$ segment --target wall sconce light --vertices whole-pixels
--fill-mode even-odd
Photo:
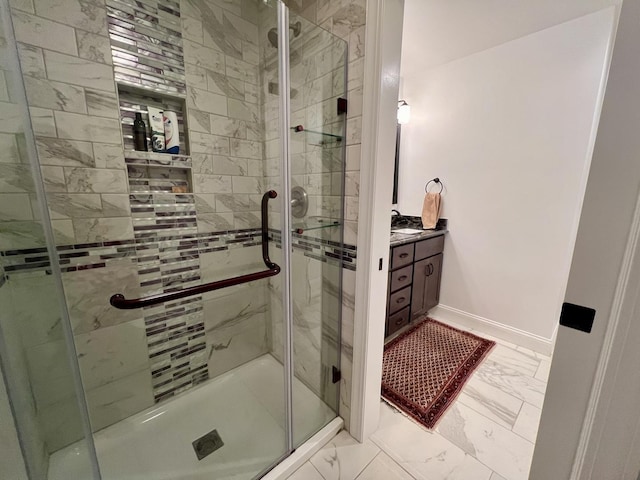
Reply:
[[[400,100],[398,103],[397,118],[398,124],[403,125],[409,123],[410,117],[410,105],[404,100]]]

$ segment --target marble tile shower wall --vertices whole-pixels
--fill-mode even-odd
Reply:
[[[263,191],[263,135],[258,86],[260,82],[258,45],[265,41],[259,38],[257,22],[259,2],[243,1],[182,0],[181,10],[187,81],[187,112],[193,167],[193,179],[199,231],[216,231],[233,229],[256,228],[260,227],[260,202]]]
[[[336,387],[332,384],[332,366],[338,366],[338,333],[340,300],[340,263],[329,258],[324,261],[305,255],[308,251],[296,247],[294,243],[291,265],[294,281],[292,287],[293,317],[293,363],[295,376],[328,405],[337,409]],[[282,304],[280,300],[282,293],[281,282],[270,282],[271,342],[272,354],[282,361],[283,343]],[[281,258],[281,250],[277,249],[273,256],[278,262]]]
[[[154,403],[145,318],[142,313],[114,312],[105,302],[95,305],[88,299],[104,297],[104,293],[122,289],[128,297],[141,294],[137,254],[131,243],[135,237],[131,209],[104,2],[99,0],[35,0],[14,3],[13,16],[25,84],[58,245],[75,245],[74,251],[59,252],[70,261],[63,278],[71,310],[83,372],[89,373],[88,396],[95,428],[106,426]],[[187,115],[193,170],[192,176],[198,237],[221,230],[254,229],[259,223],[259,201],[268,167],[264,163],[263,100],[258,43],[264,43],[266,32],[259,32],[260,14],[254,2],[182,0],[181,9],[187,89]],[[349,111],[347,123],[347,191],[346,209],[347,243],[355,244],[356,232],[364,20],[364,2],[335,1],[307,3],[301,14],[350,41],[349,66]],[[208,374],[214,377],[225,364],[227,369],[268,351],[272,333],[268,330],[267,293],[257,284],[248,287],[202,298],[204,312],[219,310],[225,300],[253,299],[238,312],[229,311],[224,321],[205,322]],[[42,326],[43,335],[36,335],[28,362],[43,383],[35,397],[48,420],[51,451],[79,437],[79,427],[72,415],[71,399],[62,395],[71,378],[60,374],[45,375],[47,362],[62,355],[60,340],[53,334],[60,325],[54,308],[47,314],[29,312],[29,321]],[[352,271],[344,270],[343,340],[341,413],[348,421],[350,390],[350,339],[353,335]],[[199,254],[201,277],[207,280],[223,276],[215,264],[233,266],[240,259],[248,266],[252,261],[251,249],[228,248]],[[25,221],[8,229],[19,233],[2,244],[2,250],[43,246]],[[2,177],[1,190],[33,200],[24,186],[29,176],[13,165]],[[39,276],[12,272],[18,289],[29,290]],[[18,152],[21,144],[14,138],[1,138],[7,152]],[[30,208],[22,214],[38,219],[37,207],[19,201]],[[223,237],[212,240],[227,248],[236,239]],[[11,114],[2,120],[11,125]],[[37,251],[28,257],[42,256]]]
[[[311,132],[324,132],[344,138],[345,117],[337,113],[337,97],[346,97],[345,84],[345,71],[346,51],[344,43],[293,11],[289,19],[292,25],[300,24],[299,34],[290,36],[291,126],[301,125],[305,131],[299,132],[292,131],[290,147],[293,186],[302,186],[308,194],[309,208],[304,219],[294,219],[294,226],[306,229],[301,235],[294,235],[294,247],[292,259],[293,289],[293,346],[294,370],[297,377],[330,405],[336,409],[335,387],[331,382],[331,368],[338,365],[337,348],[339,317],[338,313],[340,276],[340,228],[332,227],[315,230],[306,230],[307,226],[341,220],[342,208],[342,176],[344,164],[344,140]],[[276,48],[265,41],[261,50],[263,82],[265,129],[265,177],[268,188],[280,189],[279,128],[279,89]],[[283,348],[281,285],[277,279],[271,279],[270,286],[272,353],[281,359]],[[262,18],[261,35],[267,36],[270,29],[276,26],[274,18]],[[279,225],[279,209],[275,203],[270,220],[273,225]],[[354,268],[354,258],[347,257],[348,268]]]
[[[187,122],[190,140],[195,208],[199,233],[235,230],[254,236],[261,225],[260,204],[265,187],[263,161],[264,144],[259,86],[261,77],[259,67],[259,45],[267,39],[258,35],[259,1],[182,0],[181,15],[187,88]],[[210,377],[214,377],[269,351],[268,325],[268,305],[266,301],[266,282],[257,282],[203,295],[202,301],[207,349],[205,359]],[[210,281],[263,269],[259,239],[256,235],[242,250],[209,253],[200,257],[202,281]]]
[[[134,296],[140,290],[133,248],[125,248],[134,236],[115,80],[108,38],[106,5],[102,0],[32,0],[12,3],[12,17],[38,154],[57,245],[69,246],[58,253],[64,268],[63,281],[94,430],[99,429],[153,404],[153,398],[144,320],[140,312],[117,312],[108,305],[108,293],[123,288]],[[60,327],[61,320],[53,289],[43,290],[48,278],[45,271],[47,256],[42,238],[24,235],[12,246],[3,245],[3,255],[13,296],[22,299],[20,319],[39,422],[43,429],[48,450],[52,452],[80,438],[82,432]],[[14,264],[17,249],[32,259],[22,266]],[[40,218],[34,195],[30,195],[33,218]],[[42,292],[37,303],[27,299],[35,291]],[[85,263],[71,265],[84,257]]]
[[[347,42],[348,46],[347,71],[347,97],[349,102],[346,129],[346,155],[344,201],[344,244],[354,247],[357,243],[358,227],[359,186],[361,154],[362,107],[364,75],[364,49],[366,4],[366,0],[285,0],[292,12],[323,28]],[[342,268],[342,317],[341,340],[341,372],[339,412],[348,427],[350,417],[355,297],[355,269]],[[325,272],[322,277],[322,290],[332,291],[331,275]],[[325,155],[324,160],[332,157]],[[323,292],[323,297],[329,296]],[[321,78],[318,82],[322,85]]]
[[[303,9],[300,14],[348,42],[347,96],[349,101],[349,110],[347,115],[346,138],[344,225],[344,242],[349,245],[357,245],[360,170],[365,49],[364,48],[366,8],[366,0],[318,0],[314,1],[292,0],[302,4]],[[348,426],[350,419],[354,321],[355,301],[355,271],[343,268],[342,288],[341,370],[342,377],[340,385],[340,413]]]
[[[44,429],[38,420],[38,408],[34,399],[32,387],[33,380],[30,376],[25,354],[18,316],[21,307],[13,297],[8,281],[0,290],[0,304],[2,308],[0,312],[0,339],[3,343],[2,369],[7,378],[11,377],[14,381],[8,385],[11,400],[15,407],[16,423],[20,430],[24,444],[26,459],[31,462],[31,467],[38,478],[46,478],[46,473],[48,469],[48,452]]]
[[[180,5],[179,1],[165,0],[153,0],[146,2],[132,2],[125,0],[106,0],[112,56],[116,81],[138,87],[150,87],[174,95],[185,95],[185,77],[181,28]]]
[[[38,152],[58,244],[71,244],[130,239],[134,236],[129,208],[127,175],[123,154],[117,97],[107,30],[106,8],[103,1],[86,2],[78,0],[34,0],[30,2],[15,2],[12,17],[18,42],[24,82],[35,132]]]
[[[364,63],[365,53],[364,49],[366,6],[366,0],[290,0],[286,2],[291,10],[344,40],[348,44],[347,73],[347,97],[349,101],[346,130],[346,153],[345,198],[344,212],[345,220],[345,244],[357,245],[357,233],[360,160],[361,149],[363,86],[364,82]]]
[[[5,37],[4,29],[0,25],[0,148],[5,149],[0,157],[0,249],[14,245],[21,237],[36,238],[43,242],[42,226],[34,217],[30,204],[30,195],[34,193],[34,184],[29,181],[32,173],[24,145],[24,134],[27,124],[21,99],[16,90],[19,73],[8,50],[11,46]],[[2,374],[7,375],[0,382],[11,379],[13,383],[6,385],[15,408],[16,424],[20,430],[25,455],[34,476],[45,479],[48,468],[48,451],[43,427],[38,421],[38,408],[33,396],[32,381],[26,359],[25,348],[20,329],[20,314],[22,306],[19,299],[14,297],[4,266],[4,259],[0,256],[0,341],[3,345],[2,366]]]
[[[98,0],[17,1],[12,12],[37,145],[63,271],[63,277],[94,429],[114,423],[202,380],[233,367],[267,351],[265,306],[260,286],[248,285],[252,305],[233,318],[202,320],[203,312],[221,309],[222,299],[205,297],[164,306],[162,311],[117,311],[107,304],[108,295],[119,290],[132,298],[159,288],[165,290],[231,273],[231,265],[245,264],[256,241],[262,153],[256,92],[257,69],[251,65],[256,35],[253,25],[239,16],[243,13],[230,3],[223,10],[212,2],[203,3],[214,15],[206,18],[224,31],[224,35],[205,29],[200,43],[185,38],[184,53],[189,76],[187,83],[187,111],[193,167],[192,183],[195,194],[184,195],[185,214],[195,214],[196,221],[160,238],[145,237],[144,198],[128,181],[140,173],[135,165],[127,172],[107,24],[108,18],[105,2]],[[73,414],[74,399],[68,395],[71,376],[61,370],[50,371],[48,364],[64,357],[57,310],[39,303],[37,309],[27,309],[24,320],[34,339],[26,352],[36,385],[34,389],[50,452],[79,438],[81,428]],[[11,282],[17,291],[27,292],[39,283],[47,266],[42,236],[18,223],[6,229],[16,235],[3,238],[2,251],[11,264]],[[14,203],[37,219],[37,208],[30,204],[32,188],[22,166],[9,166],[0,190],[25,196]],[[241,49],[243,61],[232,51],[214,44],[211,35]],[[204,18],[185,15],[181,20],[186,36],[194,39],[191,20]],[[159,219],[163,214],[162,195],[156,194],[151,208]],[[14,138],[3,139],[7,152],[17,152],[19,147]],[[194,11],[190,2],[182,2],[187,14]],[[11,111],[2,119],[11,126]],[[167,351],[179,347],[180,356]],[[196,80],[194,71],[206,75]]]

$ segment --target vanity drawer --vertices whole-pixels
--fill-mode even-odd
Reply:
[[[415,250],[415,257],[416,261],[435,255],[442,252],[444,248],[444,234],[436,237],[421,241],[416,243]]]
[[[400,310],[405,307],[410,305],[411,297],[411,287],[407,287],[399,291],[391,294],[389,298],[389,314],[392,314]]]
[[[398,270],[391,272],[390,277],[390,291],[394,292],[400,289],[411,285],[413,276],[413,266],[409,265]]]
[[[388,317],[387,324],[387,336],[391,335],[403,327],[409,324],[410,316],[409,308],[408,307]]]
[[[398,268],[413,263],[414,245],[413,243],[405,244],[405,245],[398,246],[393,248],[391,258],[391,269],[394,270]]]

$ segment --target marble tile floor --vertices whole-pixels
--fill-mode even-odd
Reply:
[[[102,478],[106,480],[144,479],[163,480],[203,480],[218,479],[249,480],[263,471],[281,456],[285,451],[283,366],[270,355],[266,354],[156,407],[151,408],[97,432],[94,436]],[[293,387],[294,441],[300,443],[312,435],[336,417],[335,413],[301,382],[295,378]],[[82,441],[51,454],[49,465],[48,480],[91,479],[88,454]],[[217,430],[224,443],[222,447],[198,462],[191,443],[213,429]]]
[[[443,417],[433,431],[428,430],[381,401],[380,428],[362,445],[343,431],[292,475],[289,480],[526,480],[530,468],[551,358],[475,330],[474,333],[498,342],[491,353],[470,379],[454,404]]]

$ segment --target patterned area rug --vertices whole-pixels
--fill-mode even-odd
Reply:
[[[382,398],[431,430],[446,410],[454,401],[473,372],[492,349],[495,343],[472,334],[449,326],[427,317],[426,319],[385,346],[383,364],[382,387]]]

